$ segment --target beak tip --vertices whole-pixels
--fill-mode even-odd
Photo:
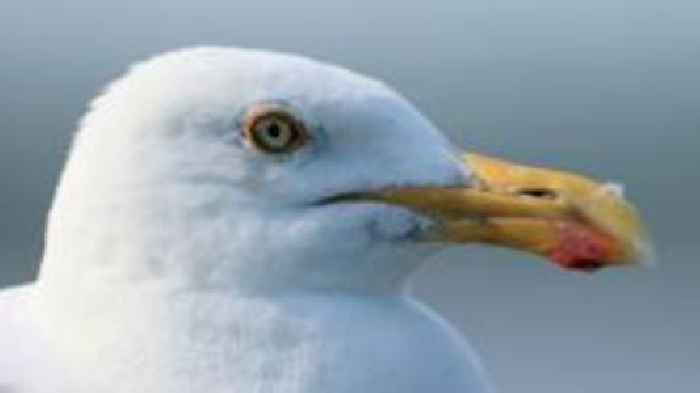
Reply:
[[[658,261],[656,252],[653,242],[646,240],[636,242],[635,247],[637,251],[638,256],[635,262],[635,264],[645,269],[655,269],[658,265]]]

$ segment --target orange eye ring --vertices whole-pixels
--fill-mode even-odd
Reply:
[[[308,139],[308,134],[302,122],[286,108],[278,105],[266,105],[254,108],[247,114],[243,127],[243,132],[247,142],[253,147],[260,151],[271,154],[281,154],[290,153],[300,148],[305,145]]]

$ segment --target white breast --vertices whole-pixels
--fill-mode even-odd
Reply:
[[[304,294],[235,299],[229,294],[173,295],[165,302],[137,296],[123,302],[120,310],[104,310],[81,321],[79,317],[60,323],[67,328],[57,340],[69,345],[62,349],[83,389],[74,391],[175,393],[179,392],[294,393],[424,393],[429,392],[480,393],[489,391],[481,367],[463,338],[438,316],[414,301],[396,296],[335,295],[331,294],[317,295]],[[127,326],[109,323],[120,320],[134,321]],[[120,312],[139,313],[126,318]],[[86,377],[85,368],[93,370]]]

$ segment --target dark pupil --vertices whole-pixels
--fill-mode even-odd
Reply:
[[[267,130],[269,136],[273,138],[277,138],[281,135],[281,130],[279,124],[275,123],[271,123],[273,124],[268,125]]]

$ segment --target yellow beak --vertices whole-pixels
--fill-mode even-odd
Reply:
[[[497,159],[475,154],[466,154],[463,161],[475,178],[471,185],[464,187],[417,187],[395,188],[356,195],[357,199],[377,201],[404,206],[435,218],[438,224],[421,239],[433,242],[486,243],[521,250],[546,257],[566,269],[589,271],[605,266],[643,263],[651,260],[653,252],[646,230],[634,206],[623,198],[621,187],[608,183],[601,183],[579,175],[562,171],[518,165]]]

